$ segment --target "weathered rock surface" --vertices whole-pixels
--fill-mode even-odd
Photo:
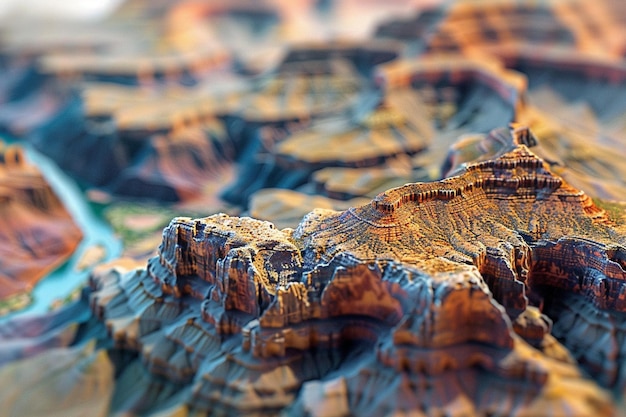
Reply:
[[[603,0],[593,7],[581,0],[534,2],[515,2],[507,0],[470,0],[452,4],[444,3],[434,4],[417,12],[410,18],[403,17],[384,22],[377,27],[376,38],[396,39],[413,45],[412,51],[454,51],[466,54],[477,53],[508,54],[512,49],[529,46],[534,49],[534,55],[543,57],[563,49],[575,49],[584,54],[622,57],[625,45],[623,23],[626,10],[617,0]]]
[[[320,415],[385,414],[425,410],[453,415],[475,414],[566,415],[611,415],[612,405],[606,393],[580,374],[571,356],[551,335],[553,321],[566,318],[542,316],[541,307],[554,304],[554,294],[570,294],[595,311],[623,312],[625,308],[626,273],[620,260],[626,238],[624,226],[616,223],[588,197],[550,172],[546,164],[519,142],[531,142],[529,130],[517,127],[509,138],[508,150],[493,159],[467,164],[457,175],[437,182],[408,184],[383,193],[367,204],[344,211],[316,210],[306,216],[296,229],[277,230],[271,223],[253,219],[216,215],[201,219],[175,218],[164,231],[158,256],[149,261],[147,268],[130,271],[102,270],[92,278],[91,310],[105,324],[116,348],[138,353],[146,372],[165,378],[171,391],[192,410],[213,413],[270,415],[275,413]],[[603,386],[621,389],[622,384],[599,368],[586,367]],[[136,412],[147,412],[151,406],[139,399],[128,406]],[[162,394],[152,407],[165,407],[168,395]]]
[[[517,120],[540,132],[551,156],[559,154],[561,159],[543,158],[569,167],[555,170],[575,186],[599,198],[617,199],[626,189],[615,169],[621,173],[621,146],[624,136],[624,100],[619,87],[623,81],[623,20],[626,12],[618,0],[602,0],[594,9],[579,0],[527,2],[469,0],[452,5],[435,3],[406,19],[412,2],[399,0],[385,5],[376,0],[365,7],[352,1],[285,4],[243,1],[233,3],[181,1],[158,4],[128,4],[112,17],[88,28],[77,26],[46,25],[45,37],[10,24],[0,46],[5,54],[1,64],[7,75],[0,86],[0,126],[5,121],[11,131],[32,132],[29,138],[63,167],[91,185],[102,186],[109,193],[120,196],[180,201],[205,192],[207,183],[225,183],[219,194],[226,202],[247,209],[255,193],[263,188],[282,188],[346,199],[373,195],[396,184],[349,187],[344,183],[322,184],[313,170],[357,165],[365,169],[359,176],[385,168],[393,150],[411,156],[411,173],[401,176],[408,182],[438,179],[440,164],[453,141],[462,134],[481,133]],[[219,156],[220,143],[232,141],[230,156],[238,161],[234,183],[201,167],[177,175],[164,165],[186,166],[190,158],[177,158],[177,152],[196,154],[201,143],[171,145],[169,132],[176,126],[203,130],[216,150],[199,152],[200,165],[206,166]],[[400,96],[414,96],[390,106],[406,110],[413,106],[410,101],[421,102],[420,111],[409,111],[412,122],[419,122],[419,138],[426,146],[416,150],[415,132],[375,129],[368,139],[363,139],[363,120],[380,119],[380,103],[387,107]],[[384,20],[392,10],[402,19],[391,19],[380,26],[375,37],[396,39],[349,39],[339,34],[366,33],[376,9]],[[353,121],[328,133],[317,126],[305,130],[311,120],[330,116]],[[79,100],[73,93],[85,81],[109,81],[96,87],[88,84],[86,96]],[[237,94],[221,94],[206,85],[223,87],[235,79]],[[331,150],[343,139],[350,152]],[[164,134],[167,139],[153,143],[153,136]],[[589,135],[594,137],[594,146],[584,146]],[[212,126],[204,130],[199,118]],[[611,148],[620,156],[606,156]],[[602,160],[609,160],[610,169],[602,166]]]
[[[558,2],[523,2],[474,0],[433,6],[418,12],[412,17],[391,20],[379,26],[376,37],[397,39],[407,46],[406,56],[420,56],[419,62],[429,56],[444,53],[459,57],[494,58],[508,68],[525,75],[529,86],[520,90],[523,106],[518,109],[515,119],[528,125],[542,137],[542,150],[535,151],[553,166],[553,170],[575,187],[585,190],[592,197],[620,201],[625,191],[623,167],[624,115],[626,111],[623,85],[624,79],[624,19],[626,8],[614,0],[601,1],[596,8],[577,0]],[[506,76],[501,72],[496,83],[505,84]],[[501,84],[500,91],[507,91]]]
[[[330,115],[342,111],[356,100],[356,95],[363,86],[354,66],[350,62],[340,58],[327,59],[329,60],[310,59],[303,62],[297,61],[287,61],[275,70],[275,75],[260,81],[253,91],[248,102],[244,101],[241,105],[242,116],[246,121],[263,123],[297,121],[322,115]],[[324,55],[332,55],[332,47],[319,48]]]
[[[518,66],[530,75],[528,99],[531,106],[521,119],[530,126],[541,138],[541,155],[550,160],[554,170],[575,187],[587,190],[591,197],[620,201],[626,191],[626,184],[623,179],[626,174],[623,162],[626,153],[623,144],[626,131],[624,120],[626,112],[626,94],[621,87],[626,79],[626,67],[621,63],[600,59],[591,62],[570,54],[555,55],[552,60],[520,59]],[[564,68],[555,72],[554,67]]]
[[[288,130],[282,125],[267,125],[260,129],[249,126],[248,149],[254,152],[254,164],[245,164],[239,172],[239,178],[223,195],[228,201],[246,206],[255,192],[265,188],[289,188],[308,193],[318,193],[337,199],[347,199],[366,196],[371,197],[389,187],[421,179],[433,179],[438,177],[439,169],[449,147],[460,134],[472,132],[486,133],[504,123],[512,122],[522,107],[526,81],[520,74],[505,69],[497,61],[471,58],[461,59],[447,55],[436,55],[422,58],[418,61],[396,61],[376,67],[374,76],[382,91],[366,91],[356,97],[360,100],[336,114]],[[375,180],[365,183],[339,179],[343,175],[359,178],[401,176],[404,181],[384,186]],[[399,176],[397,167],[405,171]]]
[[[158,92],[152,92],[136,87],[116,87],[100,84],[90,84],[85,87],[79,100],[69,106],[64,114],[32,138],[37,148],[57,161],[60,166],[82,180],[111,194],[163,201],[181,201],[198,194],[209,181],[223,180],[229,174],[228,163],[233,157],[233,145],[222,123],[217,117],[215,104],[200,91],[168,89]],[[66,152],[68,148],[74,149],[71,153]]]
[[[547,170],[543,163],[523,145],[496,159],[469,165],[463,175],[428,184],[411,184],[382,193],[368,205],[342,212],[314,211],[304,219],[294,236],[303,240],[306,247],[312,249],[310,262],[330,259],[337,253],[349,252],[362,259],[389,258],[417,264],[427,269],[432,262],[437,269],[441,258],[477,266],[494,293],[495,298],[505,306],[513,318],[527,306],[525,292],[531,290],[535,274],[544,280],[553,263],[543,266],[543,258],[550,259],[561,249],[567,253],[578,247],[591,258],[595,256],[596,245],[617,251],[625,237],[617,235],[606,214],[594,205],[589,197],[568,185]],[[598,281],[592,280],[586,285],[580,285],[572,279],[550,284],[582,292],[601,308],[623,309],[622,273],[618,258],[605,256],[606,262],[597,266],[607,276]],[[594,295],[605,282],[611,290],[599,299]],[[499,220],[495,225],[490,217],[482,216],[472,210],[491,213]],[[587,247],[583,237],[596,243]],[[359,229],[357,236],[345,232]],[[561,245],[556,251],[550,249],[554,244]],[[606,269],[618,268],[613,273]]]
[[[278,158],[297,167],[309,166],[316,168],[332,166],[341,167],[364,167],[381,165],[399,155],[411,156],[425,149],[428,144],[429,126],[425,127],[419,111],[423,109],[423,105],[415,95],[405,91],[405,97],[393,100],[393,96],[376,107],[360,120],[356,120],[351,126],[340,120],[325,121],[311,127],[302,132],[296,133],[277,144],[275,152]]]
[[[625,205],[589,198],[622,199],[626,191],[624,63],[626,10],[620,0],[524,2],[474,0],[448,4],[380,26],[375,36],[399,41],[342,40],[349,27],[368,28],[367,9],[362,2],[163,2],[137,0],[109,21],[89,27],[93,36],[70,36],[54,30],[2,31],[21,35],[1,45],[0,124],[15,134],[34,132],[29,139],[79,178],[113,195],[195,203],[204,213],[222,209],[217,196],[266,221],[220,215],[197,219],[177,218],[165,229],[158,255],[138,270],[119,263],[96,271],[80,302],[42,318],[15,320],[0,326],[0,363],[21,360],[0,369],[0,379],[13,383],[2,403],[17,416],[47,413],[113,415],[464,415],[611,415],[626,392]],[[2,217],[9,225],[41,215],[19,207]],[[139,229],[155,219],[144,213],[125,219]],[[515,121],[531,126],[539,140],[522,127],[492,130]],[[81,97],[74,95],[77,80],[108,81],[112,84],[80,84]],[[301,42],[309,30],[319,42]],[[10,241],[11,248],[24,248],[23,239]],[[27,237],[41,243],[39,229]]]
[[[82,237],[82,233],[48,183],[36,167],[26,160],[21,147],[0,143],[0,294],[0,301],[8,302],[10,298],[27,293],[43,277],[64,262],[74,252]]]
[[[104,189],[114,195],[150,199],[161,201],[189,201],[198,197],[210,182],[227,183],[232,175],[232,168],[230,164],[231,146],[225,139],[227,137],[222,126],[216,120],[202,125],[177,130],[165,135],[156,135],[151,137],[134,159],[133,164],[127,167],[108,185]]]

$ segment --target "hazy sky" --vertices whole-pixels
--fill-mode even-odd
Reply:
[[[0,0],[0,19],[19,17],[41,18],[84,19],[95,19],[113,10],[113,9],[124,0]]]

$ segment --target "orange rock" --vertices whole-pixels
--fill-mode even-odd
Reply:
[[[68,259],[78,245],[82,237],[82,233],[42,175],[35,166],[26,161],[22,149],[17,146],[0,144],[0,231],[0,257],[1,261],[0,274],[0,300],[5,300],[31,290],[38,281]]]
[[[466,164],[455,176],[437,182],[409,184],[384,192],[367,204],[340,212],[318,209],[305,216],[296,230],[275,228],[271,223],[221,214],[199,219],[177,218],[165,229],[158,256],[149,261],[147,268],[128,272],[100,270],[92,279],[91,308],[104,323],[117,347],[137,351],[148,370],[178,384],[192,384],[192,392],[184,401],[193,410],[217,412],[277,412],[295,401],[293,407],[310,407],[299,392],[308,383],[323,404],[328,400],[317,390],[339,377],[345,389],[336,395],[351,405],[351,412],[364,413],[364,408],[416,410],[422,407],[456,415],[454,398],[462,398],[464,411],[482,415],[503,404],[516,404],[515,410],[532,416],[542,409],[610,414],[613,406],[606,394],[580,376],[566,350],[550,334],[552,321],[539,310],[557,294],[579,295],[588,306],[618,312],[626,310],[622,294],[626,286],[622,248],[626,241],[625,226],[615,223],[585,195],[551,173],[546,164],[525,146],[535,139],[523,126],[514,126],[510,136],[498,131],[502,148],[494,158]],[[369,384],[384,380],[401,391],[385,394],[374,406]],[[436,388],[427,405],[420,385],[426,382]],[[573,398],[564,387],[570,384],[587,393],[584,398]],[[497,401],[483,396],[482,389],[499,393]]]

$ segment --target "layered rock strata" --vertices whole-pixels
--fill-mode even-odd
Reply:
[[[395,185],[426,178],[434,178],[449,146],[458,135],[469,132],[488,132],[499,125],[513,121],[524,106],[523,97],[527,81],[519,74],[505,69],[495,60],[469,58],[464,59],[443,55],[425,57],[419,61],[396,61],[375,67],[375,77],[378,90],[369,91],[364,86],[351,105],[320,118],[315,118],[313,123],[299,125],[294,128],[285,128],[285,124],[276,124],[266,117],[262,128],[248,124],[245,129],[247,148],[255,152],[255,163],[244,165],[238,180],[224,192],[223,197],[230,202],[248,206],[248,198],[253,198],[254,193],[264,188],[294,188],[305,193],[318,193],[339,200],[365,196],[372,197],[378,192]],[[333,181],[344,175],[360,178],[387,176],[385,180],[364,184],[359,181]],[[383,173],[387,168],[400,165],[396,162],[404,158],[402,175]],[[337,81],[333,81],[337,98],[344,97],[348,90]],[[390,183],[394,176],[400,176],[404,182]],[[332,176],[322,174],[323,170],[332,170]],[[300,101],[293,100],[294,108],[298,110]],[[318,99],[308,98],[308,102],[316,103]],[[321,89],[326,95],[333,91]],[[335,109],[334,105],[328,104],[328,108]]]
[[[499,54],[518,47],[533,46],[535,54],[553,53],[563,49],[577,50],[583,54],[621,57],[625,48],[622,23],[626,14],[622,4],[615,0],[602,1],[593,7],[580,0],[571,0],[563,2],[553,1],[538,3],[528,2],[471,0],[450,4],[445,3],[428,7],[419,11],[413,17],[405,17],[380,23],[376,32],[376,38],[396,39],[406,43],[416,43],[419,51],[453,51],[465,54],[489,52]]]
[[[314,210],[294,229],[277,230],[270,222],[221,214],[199,219],[175,218],[164,231],[158,256],[149,261],[147,268],[129,272],[101,271],[92,278],[91,306],[96,316],[105,323],[117,348],[138,352],[147,372],[158,375],[176,385],[189,409],[211,413],[272,415],[276,413],[320,415],[384,414],[425,410],[455,415],[478,414],[562,415],[574,409],[577,415],[611,414],[610,398],[578,373],[569,353],[550,335],[553,320],[541,314],[541,307],[552,304],[552,293],[573,294],[593,309],[620,312],[626,308],[626,276],[621,255],[626,239],[623,226],[614,222],[586,196],[550,172],[546,164],[519,142],[530,141],[527,129],[514,130],[510,147],[495,158],[467,165],[458,175],[435,183],[414,183],[386,191],[367,204],[344,211]],[[374,395],[370,384],[396,388],[397,394]],[[601,368],[591,373],[605,386],[622,386],[613,379],[604,379]],[[131,407],[136,411],[148,410],[141,400]],[[568,389],[579,389],[581,396],[568,395]],[[426,397],[427,385],[434,393]]]
[[[0,143],[0,260],[0,302],[7,302],[14,297],[28,293],[40,279],[67,260],[82,239],[82,233],[46,180],[35,166],[27,161],[22,148]]]
[[[199,194],[208,181],[224,179],[234,152],[233,145],[216,110],[215,101],[209,99],[200,91],[164,89],[158,93],[135,87],[115,87],[103,84],[87,84],[79,97],[69,105],[63,115],[32,137],[35,146],[56,161],[60,166],[88,184],[98,186],[104,191],[116,195],[164,201],[180,201]],[[228,106],[225,98],[222,104]],[[72,147],[72,154],[66,151]]]

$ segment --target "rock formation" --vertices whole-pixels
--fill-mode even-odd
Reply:
[[[492,85],[500,84],[500,91],[506,91],[512,74],[524,75],[527,81],[517,85],[519,102],[515,119],[529,126],[542,137],[542,149],[534,150],[571,184],[598,198],[620,201],[625,190],[623,182],[623,154],[625,99],[623,87],[625,38],[623,25],[626,8],[612,0],[604,1],[592,10],[583,1],[547,2],[542,3],[474,0],[430,7],[417,13],[412,17],[385,22],[377,29],[377,37],[395,39],[405,44],[412,54],[421,56],[412,66],[417,67],[424,58],[444,53],[459,58],[480,57],[480,61],[494,59],[509,70],[507,76],[502,70],[492,76]],[[393,61],[389,67],[400,67]],[[494,108],[488,114],[495,115]]]
[[[417,43],[418,50],[475,53],[507,54],[507,50],[530,46],[535,49],[535,56],[565,48],[579,51],[583,55],[589,53],[597,55],[607,54],[616,57],[622,56],[625,46],[622,23],[626,14],[624,7],[615,0],[602,1],[593,10],[583,0],[571,0],[563,2],[552,1],[539,3],[529,2],[512,2],[508,0],[469,0],[464,2],[435,4],[419,11],[409,18],[404,17],[380,23],[375,33],[377,38]],[[595,32],[594,27],[601,28]]]
[[[38,169],[27,160],[21,147],[0,143],[0,215],[0,242],[1,263],[0,272],[0,302],[4,309],[17,302],[17,296],[24,297],[40,279],[64,262],[75,250],[82,237],[81,231]]]
[[[523,144],[533,142],[527,129],[517,126],[509,136],[508,148],[495,158],[468,164],[455,176],[434,183],[412,183],[383,192],[369,203],[343,211],[315,209],[294,229],[277,230],[270,222],[221,214],[199,219],[175,218],[164,231],[158,256],[151,259],[146,268],[123,272],[117,269],[102,270],[92,277],[90,303],[94,315],[103,321],[116,349],[137,352],[148,373],[168,380],[153,379],[152,386],[176,391],[190,410],[221,414],[272,415],[281,411],[289,415],[325,415],[382,414],[425,410],[455,415],[495,413],[529,415],[611,415],[610,397],[577,371],[571,355],[551,336],[552,322],[571,320],[571,314],[543,315],[541,309],[548,305],[554,312],[562,294],[573,297],[597,314],[618,314],[626,309],[626,275],[624,263],[625,226],[614,221],[582,192],[569,186]],[[603,386],[623,390],[622,378],[608,372],[621,367],[591,360],[581,363]],[[127,407],[135,412],[155,411],[167,405],[167,395],[160,396],[150,405],[145,401],[148,390],[143,390]],[[575,339],[571,348],[582,342],[573,334],[564,340]],[[569,395],[574,388],[581,396]]]
[[[234,150],[223,123],[219,120],[215,104],[200,91],[168,89],[156,93],[135,87],[115,87],[101,84],[87,84],[83,90],[80,98],[70,105],[64,114],[32,138],[37,148],[54,159],[63,168],[89,184],[100,186],[101,190],[111,194],[163,201],[178,201],[197,195],[209,181],[221,180],[227,177]],[[69,148],[73,149],[72,153],[65,152]]]
[[[157,5],[130,5],[95,27],[81,42],[52,25],[49,41],[11,26],[3,45],[7,55],[7,79],[0,88],[0,125],[5,120],[12,131],[30,132],[29,140],[82,181],[113,196],[185,202],[191,195],[224,200],[211,209],[232,205],[246,211],[255,193],[265,188],[281,188],[338,199],[373,196],[387,188],[409,182],[439,179],[439,168],[451,144],[461,135],[471,133],[487,134],[491,129],[519,120],[543,135],[546,153],[536,150],[564,179],[595,197],[617,200],[626,189],[621,179],[610,178],[613,171],[621,171],[621,155],[611,159],[607,170],[597,161],[623,139],[624,99],[618,87],[624,78],[620,18],[625,14],[614,0],[605,0],[592,11],[577,0],[539,3],[470,0],[452,5],[433,5],[411,18],[392,19],[380,25],[374,40],[351,40],[336,36],[369,12],[349,1],[331,5],[316,4],[281,5],[243,1],[227,5],[216,2],[174,2]],[[380,119],[381,106],[410,113],[411,123],[420,129],[375,129],[366,146],[351,146],[369,129],[367,120]],[[395,184],[386,174],[391,150],[411,159]],[[202,131],[207,140],[175,141],[169,133],[179,127]],[[347,181],[334,178],[375,177],[369,184],[351,187]],[[193,154],[208,141],[209,145],[190,165],[176,153]],[[150,29],[148,46],[135,40],[143,25]],[[165,167],[191,165],[193,172],[176,173]],[[226,169],[205,169],[217,159],[225,160]],[[297,36],[295,28],[316,29],[315,35]],[[585,138],[591,134],[600,146],[586,147]],[[581,164],[577,148],[584,147],[589,156]],[[206,184],[222,183],[222,189],[207,192]],[[162,13],[163,25],[154,25],[153,13]],[[306,18],[297,19],[295,10],[309,10]],[[335,145],[339,142],[352,148],[348,154]],[[393,145],[376,137],[397,138]],[[23,60],[14,59],[18,51],[29,56]],[[69,28],[82,34],[82,27]],[[409,146],[399,145],[407,137]],[[76,154],[64,152],[70,146]]]
[[[626,392],[626,204],[616,202],[626,193],[624,25],[626,12],[621,0],[527,2],[472,0],[434,5],[418,14],[405,13],[411,0],[319,1],[304,2],[131,0],[112,17],[84,28],[3,26],[0,42],[0,127],[29,141],[90,188],[89,197],[146,198],[168,204],[150,210],[130,202],[113,214],[141,264],[118,261],[97,268],[78,301],[46,315],[0,322],[0,402],[8,414],[180,416],[211,415],[303,416],[410,415],[614,416]],[[81,235],[38,173],[12,148],[4,150],[0,178],[3,241],[1,271],[34,279],[59,263],[73,248]],[[372,38],[352,39],[357,31],[364,35],[384,13],[369,6],[383,4],[399,13],[379,25]],[[11,276],[0,277],[0,297],[29,288]],[[203,213],[196,218],[176,217],[159,236],[163,221],[192,207]],[[148,233],[161,240],[157,255],[144,262],[156,246],[145,239]]]
[[[326,120],[303,131],[294,134],[277,144],[275,152],[278,158],[283,160],[285,164],[297,167],[310,166],[312,170],[331,166],[340,167],[355,167],[384,166],[386,162],[401,155],[411,156],[425,149],[428,144],[429,126],[424,127],[423,119],[416,113],[423,108],[416,95],[407,92],[405,97],[394,102],[390,98],[379,105],[360,120],[355,120],[351,126],[340,120]]]
[[[365,196],[371,197],[383,189],[380,183],[373,181],[358,187],[348,181],[336,180],[344,175],[353,178],[396,176],[399,166],[404,164],[402,177],[405,182],[433,178],[432,171],[438,172],[449,146],[459,134],[471,132],[488,132],[499,125],[513,121],[523,106],[522,96],[526,87],[526,80],[519,74],[505,69],[496,61],[472,59],[460,59],[450,56],[430,56],[417,61],[396,61],[375,67],[375,80],[380,90],[366,90],[356,96],[359,100],[332,117],[324,117],[292,129],[285,129],[283,125],[249,126],[248,148],[253,150],[261,162],[246,165],[239,172],[239,179],[222,194],[228,201],[245,206],[256,191],[266,188],[303,188],[307,193],[316,192],[338,200]]]

